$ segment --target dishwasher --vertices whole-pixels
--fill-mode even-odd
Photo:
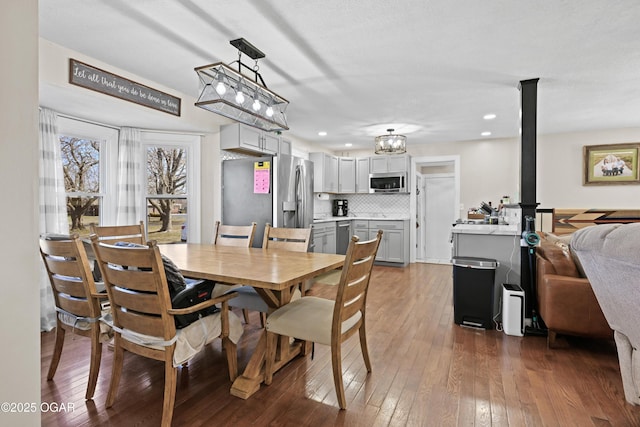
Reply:
[[[336,221],[336,254],[346,254],[347,249],[351,238],[351,223],[350,219],[345,221]]]

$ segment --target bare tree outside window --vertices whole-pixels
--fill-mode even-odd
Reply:
[[[81,138],[66,136],[61,136],[60,138],[65,188],[67,195],[67,209],[70,220],[70,230],[75,231],[81,231],[85,229],[83,220],[85,216],[99,216],[100,182],[100,142]]]
[[[186,150],[178,148],[156,147],[150,147],[147,151],[147,193],[151,197],[147,197],[149,221],[154,217],[158,218],[160,224],[157,232],[166,232],[172,230],[172,214],[183,214],[185,202],[187,177],[186,164]],[[166,197],[172,195],[179,196],[174,198]]]

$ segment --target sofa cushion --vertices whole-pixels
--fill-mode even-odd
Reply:
[[[544,233],[544,240],[550,243],[554,244],[562,249],[567,254],[571,257],[577,269],[579,277],[586,277],[584,270],[580,261],[575,252],[571,247],[571,242],[573,237],[573,233],[569,234],[562,235],[558,235],[551,233]]]
[[[545,239],[541,243],[536,252],[543,258],[551,263],[557,275],[575,277],[581,277],[569,251],[563,250],[562,247],[550,242]]]

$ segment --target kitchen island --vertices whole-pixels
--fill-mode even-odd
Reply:
[[[520,247],[521,233],[519,224],[504,225],[482,224],[455,224],[452,230],[452,239],[453,245],[452,256],[478,257],[496,260],[499,264],[496,270],[494,286],[494,304],[493,309],[494,319],[501,309],[502,284],[508,284],[521,285],[521,276]]]

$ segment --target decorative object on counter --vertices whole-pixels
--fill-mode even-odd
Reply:
[[[274,131],[289,130],[285,112],[289,102],[274,92],[268,89],[259,71],[258,61],[266,55],[244,39],[240,38],[229,42],[238,49],[238,60],[233,62],[228,65],[221,62],[195,68],[200,80],[200,87],[201,93],[195,105],[239,122],[267,131]],[[256,61],[252,69],[242,62],[242,52]],[[251,78],[242,73],[243,68],[254,74]],[[237,62],[237,71],[230,67]]]
[[[394,129],[386,129],[390,133],[387,135],[380,135],[375,138],[375,154],[401,154],[406,152],[406,136],[402,135],[393,134]]]
[[[630,143],[626,144],[618,144],[586,146],[583,147],[583,185],[610,185],[633,184],[640,184],[640,173],[638,169],[638,163],[640,143]]]

